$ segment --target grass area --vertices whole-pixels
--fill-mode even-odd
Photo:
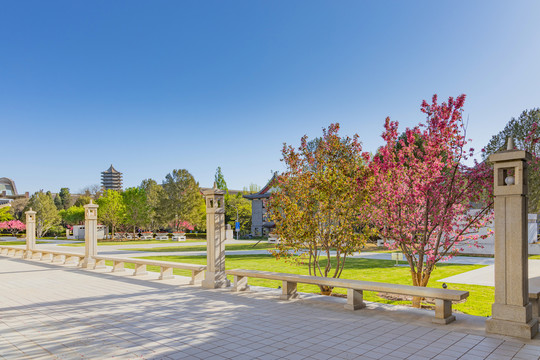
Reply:
[[[395,260],[355,259],[347,259],[341,278],[401,284],[412,285],[409,267],[394,267]],[[306,265],[296,265],[288,263],[283,260],[277,260],[270,255],[228,255],[226,261],[226,269],[240,268],[254,270],[273,271],[297,274],[308,274],[308,269]],[[453,308],[457,311],[478,316],[491,316],[491,305],[494,300],[494,288],[485,286],[454,284],[448,284],[448,289],[469,291],[470,295],[466,302],[454,304]],[[433,272],[428,287],[441,288],[441,284],[437,280],[483,267],[478,265],[440,264]],[[206,264],[206,256],[153,256],[144,258],[149,259],[200,264]],[[376,293],[365,291],[364,298],[369,301],[392,304],[410,305],[410,301],[398,301],[390,300],[380,297]],[[275,288],[281,285],[280,281],[249,278],[249,284],[259,286]],[[319,293],[320,291],[317,286],[305,284],[298,284],[298,292]],[[191,276],[189,271],[174,269],[174,273],[178,275]],[[336,288],[333,293],[346,294],[346,289]],[[148,271],[159,271],[159,268],[148,267]]]
[[[207,251],[207,245],[197,245],[195,246],[183,246],[165,247],[151,248],[147,249],[143,248],[139,248],[129,249],[134,251],[157,252],[174,252],[183,251],[187,252],[198,251]],[[271,249],[275,249],[275,244],[262,243],[256,244],[257,243],[249,244],[226,244],[224,249],[229,251],[236,250],[252,250]],[[257,245],[254,247],[255,244]]]
[[[529,259],[540,260],[540,255],[531,255],[530,254]]]
[[[26,241],[0,241],[0,245],[25,245],[26,243]],[[47,242],[40,241],[36,241],[36,244],[46,244]]]
[[[153,244],[178,244],[178,241],[166,240],[131,240],[129,241],[110,241],[102,242],[98,241],[98,246],[119,245],[130,245]],[[58,246],[63,246],[80,247],[85,246],[84,242],[80,243],[68,244],[61,244]],[[205,240],[188,239],[186,242],[205,242]]]

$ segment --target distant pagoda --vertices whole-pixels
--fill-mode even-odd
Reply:
[[[122,191],[122,173],[113,168],[112,163],[108,170],[101,173],[101,178],[102,186],[105,190],[109,190],[109,189],[118,191]]]

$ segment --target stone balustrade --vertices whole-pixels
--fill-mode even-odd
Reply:
[[[146,266],[155,266],[160,267],[160,280],[173,279],[173,269],[191,270],[191,280],[190,284],[197,285],[201,283],[204,278],[204,273],[206,269],[206,265],[200,265],[184,263],[139,259],[97,255],[92,257],[95,261],[93,269],[97,269],[106,268],[105,261],[113,261],[112,272],[124,272],[126,263],[135,265],[133,276],[147,275]],[[4,255],[44,261],[61,264],[81,266],[85,258],[85,254],[66,252],[62,251],[41,249],[27,250],[23,248],[15,246],[6,246],[0,245],[0,255]]]

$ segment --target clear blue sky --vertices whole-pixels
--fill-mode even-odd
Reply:
[[[359,133],[365,150],[374,151],[382,144],[380,137],[386,115],[400,122],[402,129],[424,120],[419,110],[421,102],[436,93],[442,98],[466,93],[465,117],[469,118],[468,135],[478,150],[514,116],[526,109],[540,106],[540,1],[119,1],[68,1],[2,1],[0,13],[0,116],[2,153],[0,175],[14,179],[20,192],[42,189],[56,192],[63,186],[74,192],[100,181],[100,173],[112,164],[124,174],[124,186],[136,186],[145,178],[163,179],[173,168],[187,168],[203,186],[211,186],[216,168],[221,166],[229,188],[238,189],[253,183],[263,186],[273,171],[283,169],[280,152],[283,142],[298,144],[301,135],[317,136],[331,122],[341,122],[343,134]]]

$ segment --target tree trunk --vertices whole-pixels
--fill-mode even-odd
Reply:
[[[411,274],[414,286],[419,286],[426,287],[429,281],[430,275],[430,273],[419,274],[412,271],[411,270]],[[421,307],[421,303],[424,298],[420,297],[413,297],[412,302],[412,306],[415,308],[419,308]]]
[[[333,291],[333,287],[329,286],[326,286],[320,285],[321,295],[331,296],[329,295],[331,295]]]

